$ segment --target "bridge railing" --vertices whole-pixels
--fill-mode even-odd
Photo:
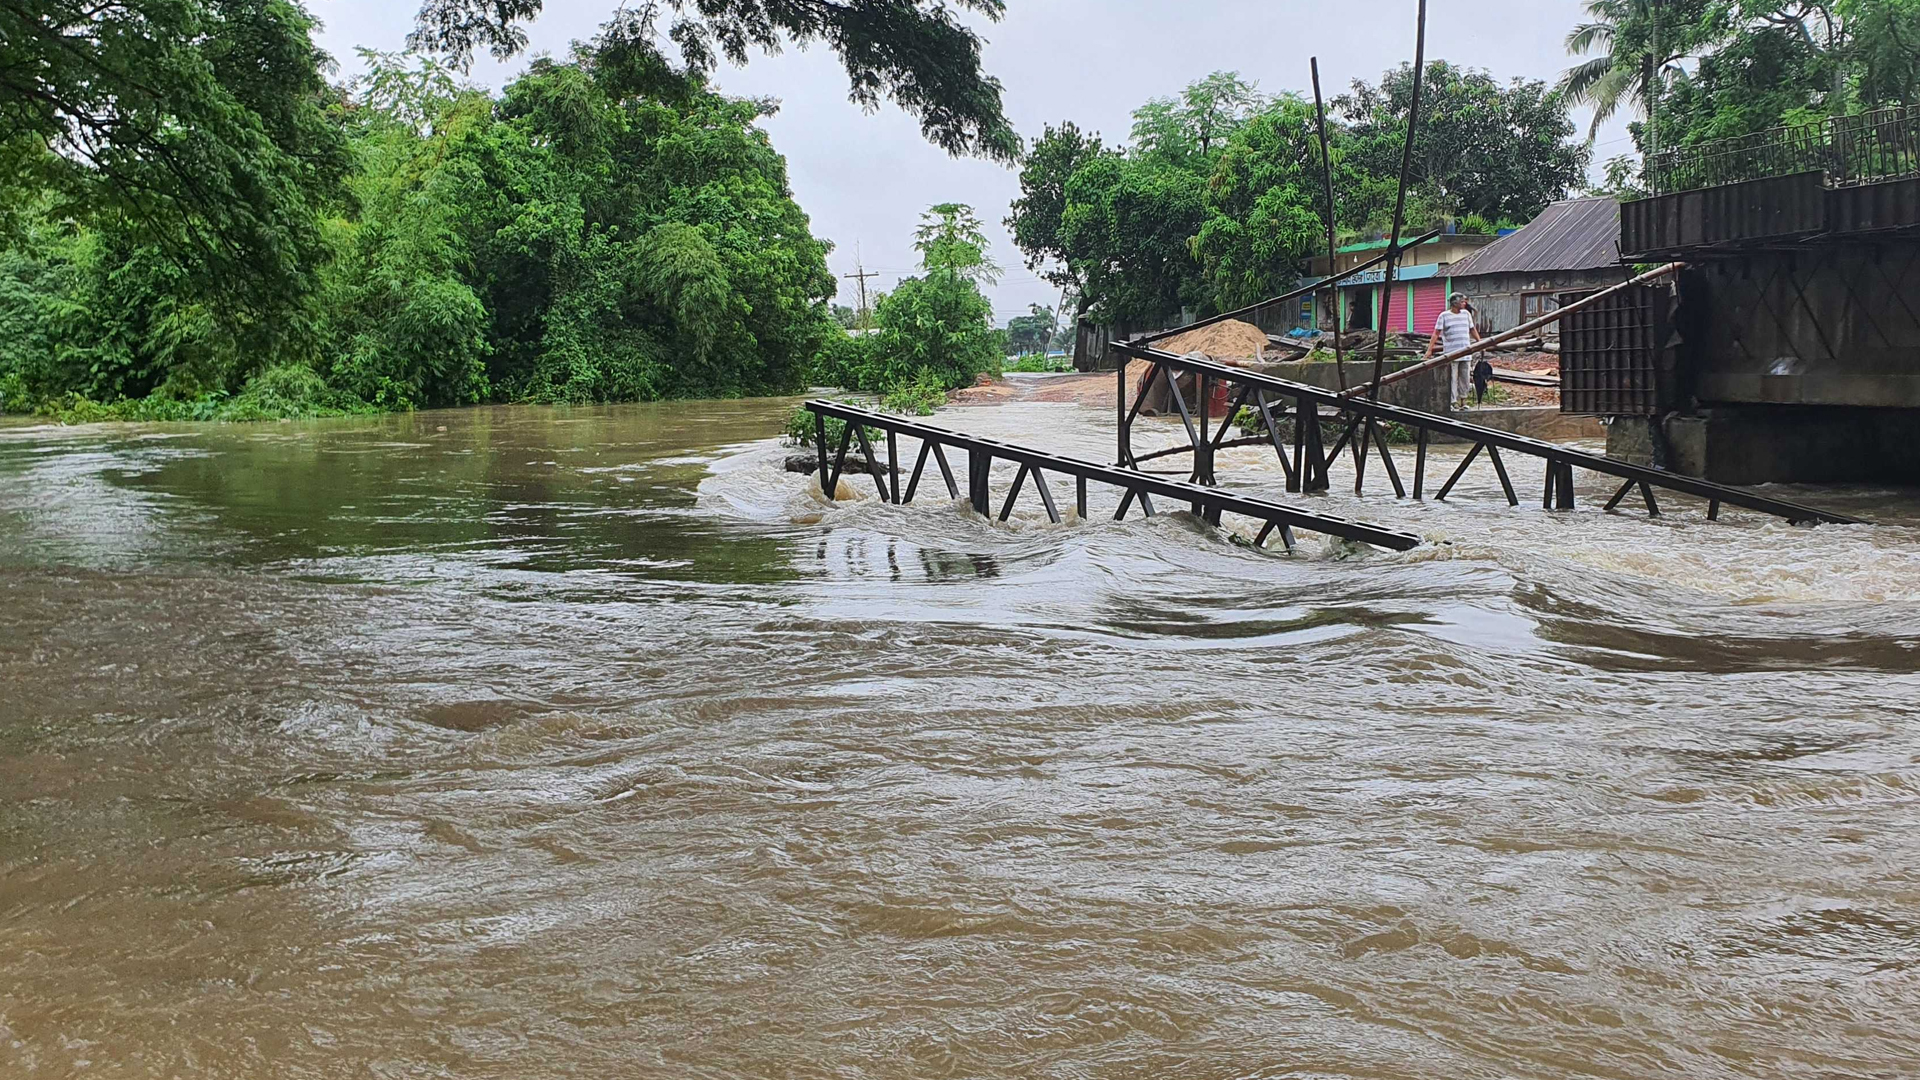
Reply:
[[[1856,115],[1831,117],[1815,122],[1775,127],[1747,135],[1672,148],[1649,156],[1645,172],[1651,195],[1660,195],[1813,171],[1825,172],[1828,186],[1850,186],[1920,175],[1920,106],[1897,106]]]
[[[996,460],[1019,466],[999,509],[999,521],[1008,521],[1029,480],[1051,522],[1062,524],[1065,516],[1047,478],[1049,474],[1074,478],[1072,511],[1082,522],[1089,519],[1088,484],[1118,488],[1124,493],[1114,520],[1124,520],[1135,505],[1149,518],[1157,513],[1153,498],[1190,506],[1194,515],[1217,527],[1226,512],[1264,523],[1254,545],[1263,547],[1276,532],[1289,552],[1295,549],[1294,527],[1396,551],[1410,550],[1423,542],[1417,534],[1378,526],[1126,468],[1089,462],[986,438],[976,437],[859,407],[817,400],[804,404],[815,417],[815,442],[822,493],[837,495],[852,443],[857,440],[880,499],[891,504],[911,504],[933,465],[951,500],[963,498],[947,450],[964,451],[968,457],[964,499],[978,515],[993,514],[992,476]],[[904,490],[898,440],[902,436],[919,441],[920,448]],[[830,449],[826,420],[840,420],[844,426],[836,447]],[[885,465],[875,450],[868,429],[885,434]]]
[[[1650,516],[1660,514],[1655,490],[1674,492],[1706,500],[1708,519],[1718,520],[1723,503],[1796,523],[1867,524],[1861,519],[1690,477],[1447,417],[1331,391],[1194,356],[1180,356],[1136,344],[1115,342],[1109,348],[1124,356],[1149,363],[1144,382],[1165,381],[1188,441],[1144,454],[1134,452],[1131,435],[1146,395],[1137,395],[1131,409],[1119,411],[1118,463],[1132,469],[1154,459],[1192,456],[1191,478],[1203,485],[1215,483],[1216,452],[1234,446],[1271,445],[1286,475],[1288,492],[1329,491],[1331,469],[1345,450],[1352,450],[1355,494],[1363,492],[1368,459],[1374,452],[1397,497],[1409,494],[1386,438],[1389,424],[1403,428],[1415,436],[1412,498],[1424,499],[1431,438],[1440,436],[1466,442],[1473,447],[1434,496],[1444,501],[1468,469],[1484,452],[1510,505],[1521,504],[1501,451],[1544,462],[1542,507],[1553,510],[1575,509],[1574,472],[1575,467],[1623,481],[1604,509],[1613,512],[1636,488]],[[1227,423],[1209,432],[1207,402],[1217,381],[1232,387],[1228,411],[1230,418],[1247,408],[1258,434],[1231,439]],[[1183,372],[1197,375],[1199,401],[1190,407],[1175,375]],[[1329,449],[1324,448],[1320,422],[1328,418],[1344,429]],[[1281,426],[1291,412],[1291,454]],[[1127,383],[1123,366],[1118,385],[1124,403]]]

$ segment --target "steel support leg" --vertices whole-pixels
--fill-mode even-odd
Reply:
[[[831,473],[823,487],[830,501],[837,499],[838,482],[844,468],[845,461],[853,434],[853,424],[845,424],[838,445],[831,468]]]
[[[1484,443],[1476,443],[1473,448],[1443,485],[1436,495],[1436,501],[1444,501],[1475,459],[1486,447]]]
[[[1011,513],[1015,506],[1017,499],[1032,468],[1029,464],[1022,464],[1018,470],[1014,481],[1009,491],[998,519],[1003,523],[1009,520]]]
[[[1286,491],[1293,492],[1300,490],[1312,490],[1313,474],[1308,472],[1308,409],[1314,409],[1305,398],[1298,398],[1294,404],[1294,473],[1286,482]]]
[[[826,428],[824,415],[816,413],[814,419],[818,465],[817,479],[822,486],[822,491],[830,502],[834,496],[825,487],[829,478],[828,452],[826,445]]]
[[[1397,498],[1404,499],[1408,493],[1397,470],[1397,466],[1393,458],[1384,432],[1376,432],[1375,440],[1383,467],[1394,489]]]
[[[1517,507],[1520,503],[1497,447],[1488,444],[1487,451],[1510,505]]]
[[[1198,404],[1200,439],[1196,447],[1196,460],[1195,464],[1196,482],[1204,486],[1211,486],[1215,483],[1213,464],[1213,444],[1210,432],[1211,416],[1212,376],[1203,372],[1197,380],[1199,395]]]
[[[1037,467],[1032,470],[1032,475],[1044,507],[1052,524],[1058,525],[1062,523],[1062,519],[1043,472]]]
[[[887,433],[888,456],[887,463],[891,494],[890,501],[895,504],[901,503],[901,494],[899,484],[897,433],[890,429]]]
[[[1291,554],[1295,551],[1296,543],[1291,527],[1278,521],[1269,521],[1258,536],[1255,542],[1256,547],[1264,548],[1269,537],[1276,531],[1280,533],[1286,551]]]
[[[1631,491],[1635,488],[1636,481],[1628,478],[1604,507],[1604,512],[1613,512]]]
[[[1300,488],[1299,478],[1294,464],[1290,462],[1282,439],[1278,431],[1277,421],[1272,413],[1271,405],[1263,390],[1255,396],[1260,420],[1265,427],[1287,479],[1287,491],[1296,493]]]
[[[904,497],[900,501],[906,504],[912,503],[934,444],[928,441],[923,441],[909,480]]]
[[[891,502],[888,485],[880,470],[880,466],[867,435],[864,424],[852,423],[863,453],[866,457],[869,472],[876,485],[879,496],[884,502]]]
[[[1323,452],[1317,405],[1302,396],[1299,400],[1296,424],[1304,443],[1305,462],[1301,474],[1304,492],[1310,493],[1328,490],[1329,484],[1326,459]]]
[[[1425,476],[1430,434],[1429,429],[1422,427],[1417,434],[1417,445],[1413,497],[1417,501],[1423,501]]]
[[[1371,417],[1363,417],[1359,422],[1359,434],[1354,444],[1355,450],[1355,463],[1354,492],[1357,496],[1363,492],[1364,476],[1368,454],[1373,434],[1373,422]]]
[[[990,514],[990,477],[993,460],[991,454],[969,451],[970,473],[970,502],[975,512],[983,516]]]
[[[951,499],[958,500],[959,493],[952,469],[947,459],[942,446],[936,442],[931,444],[934,458],[940,469]]]

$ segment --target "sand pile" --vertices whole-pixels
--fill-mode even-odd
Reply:
[[[1267,335],[1255,325],[1241,321],[1229,320],[1190,331],[1155,343],[1154,348],[1181,355],[1198,351],[1210,357],[1259,359],[1268,345]]]

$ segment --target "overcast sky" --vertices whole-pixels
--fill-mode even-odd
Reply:
[[[986,69],[1005,83],[1005,109],[1021,134],[1032,138],[1048,123],[1070,120],[1115,142],[1125,140],[1133,108],[1217,70],[1236,70],[1268,92],[1310,91],[1308,57],[1318,54],[1328,96],[1412,58],[1414,0],[1007,0],[1008,14],[1000,24],[980,23]],[[889,104],[870,116],[847,101],[847,77],[831,50],[820,47],[753,59],[746,68],[722,68],[716,80],[726,94],[778,97],[782,111],[763,122],[790,165],[791,183],[816,232],[837,245],[829,261],[836,275],[853,274],[857,260],[882,274],[869,287],[885,290],[916,267],[910,234],[925,207],[945,200],[971,203],[990,227],[995,259],[1007,272],[991,293],[998,322],[1025,313],[1030,303],[1057,304],[1057,292],[1028,269],[1001,224],[1018,193],[1017,172],[985,161],[950,158],[923,141],[916,122]],[[1431,0],[1428,56],[1509,76],[1555,79],[1569,64],[1562,41],[1585,7],[1580,0]],[[324,25],[319,40],[349,75],[359,68],[354,48],[402,49],[418,0],[311,0]],[[547,0],[546,13],[529,28],[532,53],[564,54],[570,41],[591,36],[618,0]],[[498,88],[525,65],[525,56],[501,66],[483,58],[472,71],[475,81]],[[1632,151],[1622,120],[1601,129],[1596,160]],[[853,304],[855,282],[841,279],[840,302]]]

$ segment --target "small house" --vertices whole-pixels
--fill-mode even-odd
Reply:
[[[1447,291],[1467,294],[1483,334],[1509,330],[1555,309],[1561,292],[1594,290],[1617,284],[1630,275],[1620,259],[1621,216],[1619,203],[1610,197],[1588,197],[1555,202],[1525,226],[1449,266]]]
[[[1497,237],[1480,234],[1443,234],[1406,249],[1396,270],[1391,302],[1382,306],[1385,271],[1380,266],[1342,282],[1336,289],[1343,329],[1374,329],[1383,322],[1394,332],[1430,333],[1438,316],[1446,309],[1446,277],[1453,265],[1496,243]],[[1339,248],[1331,272],[1344,272],[1377,256],[1389,246],[1387,239],[1349,244]],[[1330,301],[1323,296],[1317,304],[1305,300],[1296,325],[1323,330],[1334,325]],[[1312,260],[1309,273],[1320,279],[1328,276],[1328,260],[1323,256]]]

